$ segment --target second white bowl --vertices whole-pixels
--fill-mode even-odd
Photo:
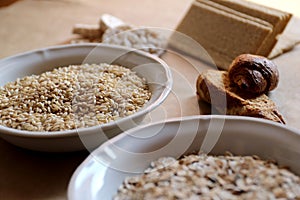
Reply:
[[[289,167],[295,173],[300,175],[300,132],[274,122],[248,117],[224,116],[193,116],[170,120],[128,130],[102,145],[93,152],[78,168],[73,175],[69,185],[68,196],[70,200],[76,200],[87,199],[91,200],[102,199],[102,200],[111,199],[116,195],[119,187],[127,176],[134,176],[141,173],[149,166],[150,162],[156,160],[161,157],[167,156],[178,157],[192,153],[203,151],[218,155],[229,151],[236,155],[257,155],[264,159],[276,160],[281,165]]]

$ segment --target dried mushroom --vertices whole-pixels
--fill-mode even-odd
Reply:
[[[253,94],[262,94],[272,90],[276,88],[278,84],[279,78],[279,73],[276,65],[270,60],[264,57],[255,55],[247,54],[242,54],[234,59],[232,63],[229,68],[229,78],[232,83],[238,86],[241,90],[246,91]]]

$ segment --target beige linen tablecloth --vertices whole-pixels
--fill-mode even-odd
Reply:
[[[101,14],[109,13],[118,17],[129,23],[146,26],[174,29],[189,7],[192,0],[112,0],[53,0],[49,1],[33,0],[21,0],[7,7],[0,8],[0,59],[22,52],[34,49],[63,43],[73,37],[71,33],[72,27],[75,23],[82,23],[97,24]],[[72,173],[88,154],[88,152],[80,152],[65,154],[52,154],[33,152],[21,149],[7,143],[0,138],[0,199],[8,200],[13,199],[66,199],[67,186]],[[200,110],[195,93],[195,81],[199,72],[210,67],[194,59],[180,55],[175,52],[169,52],[162,57],[172,69],[174,81],[174,85],[171,94],[163,104],[146,118],[144,123],[175,117],[194,115],[207,112],[210,108],[204,108]],[[298,121],[300,117],[300,83],[299,79],[300,71],[300,46],[296,46],[294,50],[274,59],[280,70],[280,80],[279,87],[271,94],[271,98],[278,104],[279,109],[285,117],[289,126],[300,130],[300,125]],[[300,16],[300,6],[298,0],[253,0],[275,7],[292,12],[295,16]],[[289,24],[288,31],[296,36],[300,36],[300,20],[296,18]]]

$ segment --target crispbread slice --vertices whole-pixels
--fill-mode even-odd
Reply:
[[[99,23],[101,31],[104,32],[108,29],[117,28],[115,27],[122,26],[123,26],[127,24],[120,19],[112,15],[108,14],[103,14],[100,19]]]
[[[277,109],[275,104],[267,95],[263,94],[257,97],[249,96],[238,91],[235,87],[231,85],[228,76],[228,72],[215,70],[208,70],[199,75],[196,86],[199,99],[211,103],[213,107],[221,113],[224,114],[224,111],[226,114],[233,115],[248,116],[262,118],[270,120],[281,123],[285,123],[284,119]]]
[[[274,30],[273,24],[270,23],[259,18],[240,12],[237,10],[235,10],[231,7],[227,7],[221,4],[217,3],[219,0],[197,0],[197,1],[208,5],[213,7],[227,12],[254,22],[256,22],[264,26],[269,27],[272,29],[272,33],[269,34],[263,41],[260,45],[260,47],[256,50],[255,54],[259,55],[268,56],[268,54],[271,52],[262,52],[262,49],[265,49],[266,45],[269,45],[271,38],[273,38],[272,40],[274,40],[274,31],[273,28]],[[271,45],[275,45],[276,42],[273,41]]]
[[[221,10],[213,6],[211,6],[202,2],[194,1],[188,12],[182,21],[178,26],[176,30],[189,36],[195,40],[205,49],[215,62],[217,66],[226,69],[228,68],[232,60],[237,56],[243,53],[249,53],[256,54],[257,49],[264,41],[267,36],[272,33],[272,28],[268,26],[249,19],[249,18],[239,15],[234,14],[225,9]],[[184,41],[179,41],[171,37],[169,44],[176,48],[187,52],[192,55],[197,56],[193,54],[195,50],[189,47],[189,45],[185,45]]]
[[[259,18],[273,25],[273,32],[267,39],[260,47],[258,50],[257,54],[265,56],[268,56],[271,52],[277,41],[277,35],[283,32],[283,31],[287,25],[292,16],[290,13],[285,12],[272,8],[268,7],[244,0],[209,0],[216,3],[227,7],[238,11],[253,17]],[[197,1],[201,1],[203,0],[199,0]]]
[[[215,2],[214,1],[214,0],[196,0],[199,2],[210,6],[215,8],[219,10],[221,10],[246,19],[251,21],[256,22],[262,25],[269,27],[273,29],[273,24],[270,23],[266,21],[259,18],[255,17],[252,16],[239,11],[234,9]],[[217,1],[219,0],[216,0]]]

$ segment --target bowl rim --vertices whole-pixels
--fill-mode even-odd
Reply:
[[[250,122],[264,124],[267,126],[271,126],[282,129],[288,130],[289,132],[300,136],[300,130],[296,128],[287,126],[286,124],[283,124],[269,120],[261,118],[251,117],[247,116],[225,115],[220,115],[215,114],[211,115],[195,115],[179,117],[170,118],[166,120],[160,121],[155,122],[138,126],[125,131],[118,135],[105,142],[98,147],[93,151],[101,151],[99,150],[106,148],[106,146],[113,144],[122,139],[128,135],[132,135],[132,133],[134,133],[143,129],[162,124],[175,123],[197,120],[222,120],[226,121],[227,120],[231,121]]]
[[[21,130],[8,127],[0,125],[0,130],[1,134],[29,138],[59,138],[72,137],[79,134],[92,134],[93,130],[108,129],[119,123],[123,123],[131,118],[136,118],[145,115],[160,105],[167,97],[171,91],[173,84],[173,79],[170,67],[160,58],[149,53],[133,48],[116,45],[105,44],[99,43],[87,43],[85,44],[73,44],[59,45],[41,48],[36,49],[17,54],[0,60],[0,68],[3,63],[32,54],[37,54],[42,53],[48,51],[52,51],[63,50],[70,51],[77,48],[91,48],[91,52],[95,48],[100,47],[121,50],[125,52],[132,52],[139,56],[145,57],[150,59],[161,65],[165,72],[165,75],[167,79],[164,84],[164,88],[158,98],[152,103],[147,105],[140,110],[130,115],[116,120],[111,122],[99,125],[88,127],[69,130],[59,131],[53,131],[49,132],[45,131],[33,131]]]

